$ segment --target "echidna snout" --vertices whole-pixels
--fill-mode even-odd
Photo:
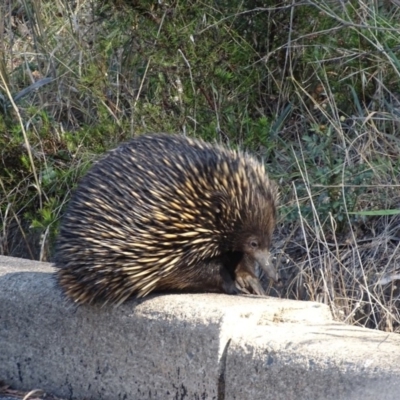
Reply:
[[[254,259],[258,264],[258,265],[266,275],[269,278],[275,282],[279,282],[280,280],[279,274],[274,266],[271,262],[270,258],[270,254],[268,250],[259,250],[254,253]]]

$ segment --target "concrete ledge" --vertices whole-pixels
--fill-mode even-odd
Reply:
[[[240,400],[275,399],[398,399],[400,391],[400,336],[333,323],[327,306],[315,303],[253,297],[206,294],[180,295],[165,294],[129,302],[118,308],[76,307],[64,301],[53,281],[51,265],[13,258],[0,257],[0,379],[19,389],[41,388],[56,395],[70,399],[236,399]]]

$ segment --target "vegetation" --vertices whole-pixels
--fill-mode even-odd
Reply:
[[[179,132],[244,148],[264,158],[271,175],[280,183],[282,204],[273,252],[288,285],[278,293],[271,287],[271,294],[328,303],[336,317],[349,323],[395,332],[400,332],[400,249],[399,223],[400,219],[400,34],[400,10],[395,1],[322,1],[297,2],[264,0],[203,2],[199,1],[102,0],[41,0],[6,0],[0,7],[0,253],[49,260],[60,217],[71,193],[79,179],[100,154],[135,135],[154,131]]]

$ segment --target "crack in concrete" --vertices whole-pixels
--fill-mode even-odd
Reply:
[[[225,377],[227,358],[228,349],[231,342],[230,338],[226,343],[219,362],[218,385],[218,390],[217,399],[220,400],[225,400],[225,381],[226,383]]]

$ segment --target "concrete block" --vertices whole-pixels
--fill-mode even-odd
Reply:
[[[348,326],[333,322],[328,307],[322,304],[249,296],[232,296],[213,294],[157,294],[144,299],[130,301],[119,307],[75,306],[63,298],[52,277],[53,267],[48,264],[13,258],[0,257],[0,379],[18,389],[40,388],[61,397],[72,399],[252,399],[397,399],[400,391],[400,336]]]
[[[270,399],[281,400],[298,399],[344,399],[348,400],[399,399],[400,387],[400,368],[398,368],[400,344],[399,338],[393,335],[380,332],[356,328],[334,323],[319,325],[290,323],[286,324],[261,324],[245,335],[232,339],[228,352],[226,368],[226,379],[229,384],[226,389],[226,399]]]

